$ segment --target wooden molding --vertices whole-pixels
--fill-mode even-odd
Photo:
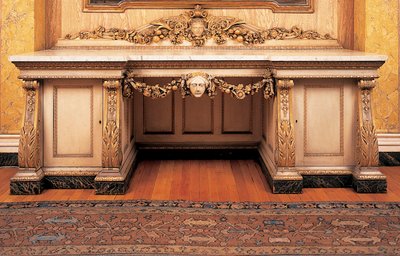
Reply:
[[[124,12],[125,10],[134,8],[139,9],[147,8],[151,9],[170,8],[193,8],[194,5],[200,4],[205,8],[223,9],[232,8],[245,8],[250,9],[261,8],[270,9],[274,12],[310,13],[314,12],[314,0],[266,0],[228,1],[215,1],[203,0],[191,1],[169,0],[119,0],[121,1],[115,0],[102,1],[90,0],[83,0],[83,12]]]

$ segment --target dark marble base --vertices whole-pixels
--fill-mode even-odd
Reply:
[[[380,165],[383,166],[400,166],[400,152],[380,152],[379,155]]]
[[[306,188],[336,188],[351,187],[353,182],[353,178],[352,175],[303,175],[303,187]]]
[[[120,195],[125,194],[129,186],[129,181],[126,180],[126,181],[119,182],[121,181],[111,182],[95,182],[95,194],[98,195]]]
[[[16,153],[0,153],[0,166],[18,166],[18,154]]]
[[[258,158],[258,162],[260,166],[262,171],[266,178],[270,186],[273,193],[280,194],[297,194],[302,193],[303,184],[303,180],[274,180],[271,176],[261,156]]]
[[[43,180],[39,181],[11,181],[10,184],[10,194],[13,195],[33,195],[40,194],[44,189],[44,184]]]
[[[124,181],[114,181],[116,182],[110,181],[105,182],[101,181],[102,182],[95,181],[94,186],[95,184],[95,193],[98,195],[118,195],[125,194],[129,187],[130,181],[133,174],[136,169],[139,162],[141,158],[137,156],[132,165]]]
[[[387,191],[387,181],[385,180],[358,180],[354,179],[353,183],[353,187],[357,193],[386,193]]]
[[[297,194],[302,193],[303,183],[303,181],[301,180],[273,180],[271,185],[273,193],[278,194]]]
[[[44,180],[45,186],[46,188],[53,189],[91,189],[95,188],[94,181],[95,176],[45,176]]]

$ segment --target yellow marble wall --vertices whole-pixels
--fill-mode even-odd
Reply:
[[[43,49],[45,32],[44,34],[44,0],[2,0],[0,3],[1,12],[0,19],[0,54],[1,52],[0,62],[0,134],[14,134],[18,133],[21,126],[22,115],[23,111],[23,92],[21,88],[21,81],[17,78],[19,73],[13,64],[8,61],[8,56],[10,55],[34,51],[35,50]]]
[[[374,98],[373,102],[375,123],[379,132],[400,132],[399,115],[399,0],[355,0],[355,45],[356,49],[369,52],[384,54],[388,56],[388,61],[380,70],[379,84],[374,91]]]

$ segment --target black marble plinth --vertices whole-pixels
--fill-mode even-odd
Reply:
[[[129,186],[129,181],[125,180],[127,181],[118,181],[112,182],[114,181],[110,181],[102,182],[104,181],[99,182],[95,182],[95,193],[98,195],[120,195],[125,194]]]
[[[0,166],[18,166],[18,154],[16,153],[0,153]]]
[[[10,184],[10,194],[15,195],[33,195],[40,194],[44,189],[44,184],[43,180],[39,180],[41,181],[11,181]]]
[[[306,188],[335,188],[352,187],[353,179],[352,175],[303,175],[303,187]]]
[[[400,152],[380,152],[379,155],[380,165],[383,166],[400,166]]]
[[[136,169],[139,162],[141,158],[137,156],[134,160],[128,173],[124,181],[95,181],[94,185],[95,187],[95,193],[98,195],[118,195],[125,194],[129,187],[131,177]]]
[[[95,176],[45,176],[44,180],[45,186],[46,188],[53,189],[91,189],[95,188],[94,181]]]
[[[303,181],[301,180],[272,180],[272,184],[270,184],[272,188],[272,192],[276,194],[297,194],[302,193],[303,183]]]
[[[273,179],[273,178],[270,174],[261,156],[258,158],[258,162],[260,166],[262,171],[266,178],[270,186],[273,193],[280,194],[297,194],[302,193],[303,184],[303,180],[279,180]]]
[[[386,193],[387,191],[387,181],[385,180],[358,180],[354,179],[353,182],[353,187],[357,193]]]

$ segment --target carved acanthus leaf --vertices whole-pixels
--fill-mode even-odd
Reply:
[[[212,39],[217,44],[225,44],[228,38],[246,45],[261,44],[268,40],[304,39],[321,40],[334,39],[328,34],[322,35],[317,32],[309,30],[304,32],[301,28],[295,26],[290,29],[277,27],[275,28],[265,29],[252,26],[237,18],[224,16],[214,16],[210,15],[197,4],[194,10],[186,12],[178,16],[159,19],[137,29],[123,29],[113,28],[107,29],[101,26],[93,31],[82,31],[75,34],[66,34],[65,39],[101,39],[122,40],[137,44],[146,44],[157,43],[164,40],[169,40],[173,45],[181,44],[185,41],[189,42],[194,46],[203,46],[208,39]]]
[[[40,168],[40,134],[38,130],[31,124],[25,124],[21,130],[20,135],[19,149],[18,156],[19,167],[24,168]]]
[[[103,148],[102,153],[103,151],[102,161],[103,167],[110,168],[119,168],[122,161],[122,156],[120,144],[120,134],[119,127],[117,126],[115,121],[108,121],[104,129],[103,136]]]
[[[286,120],[284,120],[280,122],[278,129],[278,137],[277,135],[278,143],[278,150],[277,159],[276,161],[278,166],[283,167],[291,167],[295,165],[295,144],[294,133],[293,128],[290,122]]]
[[[378,144],[375,127],[371,121],[365,121],[359,130],[359,154],[358,158],[360,166],[365,167],[375,167],[379,165],[379,153]]]

